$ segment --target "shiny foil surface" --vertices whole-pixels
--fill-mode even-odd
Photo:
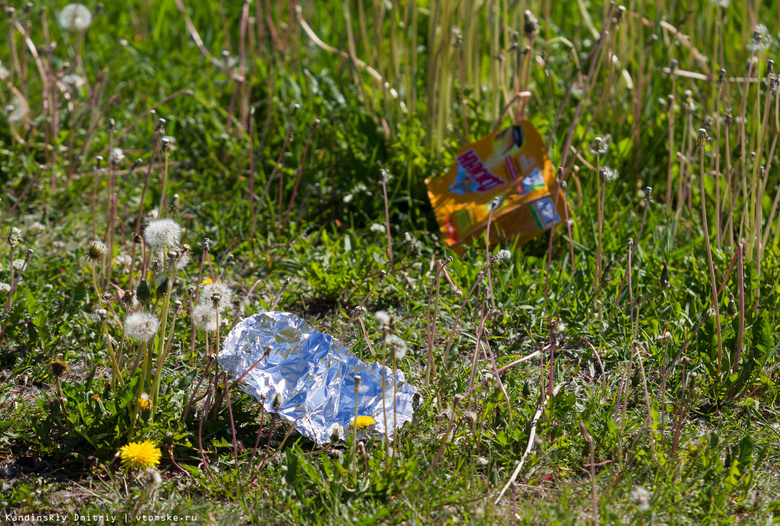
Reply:
[[[302,319],[290,313],[272,311],[259,313],[240,321],[229,333],[218,356],[219,365],[235,380],[240,377],[268,352],[267,356],[244,377],[241,383],[242,389],[262,403],[267,412],[275,412],[289,421],[304,435],[321,445],[329,440],[336,431],[342,440],[351,433],[351,425],[355,418],[355,374],[361,377],[358,395],[358,416],[371,416],[375,421],[374,426],[360,430],[359,435],[377,434],[384,435],[386,418],[388,434],[392,438],[395,423],[398,429],[413,418],[413,397],[418,391],[407,382],[402,371],[394,371],[377,363],[370,365],[361,361],[337,340],[314,329]],[[383,369],[385,388],[385,416],[383,416]],[[394,381],[396,386],[395,390],[396,414],[393,405]],[[275,399],[279,405],[274,409]]]

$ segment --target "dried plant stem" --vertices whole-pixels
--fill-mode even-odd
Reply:
[[[533,447],[536,431],[536,427],[539,419],[546,406],[547,401],[549,401],[549,397],[543,401],[541,406],[535,414],[530,426],[530,433],[526,449],[517,467],[493,503],[497,506],[504,494],[517,477]],[[555,396],[564,384],[562,383],[555,387],[551,396]]]
[[[722,347],[722,338],[720,322],[719,305],[716,280],[709,235],[706,208],[706,196],[704,182],[704,141],[699,145],[700,157],[700,195],[702,211],[702,225],[704,232],[705,244],[708,260],[712,294],[712,300],[715,311],[716,321],[716,327],[718,343],[718,374],[721,374],[722,356],[723,352]],[[701,132],[705,130],[700,130],[700,138]]]

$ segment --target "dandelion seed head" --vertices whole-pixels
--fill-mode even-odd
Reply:
[[[154,468],[150,466],[146,468],[146,469],[143,473],[143,482],[150,483],[154,485],[158,485],[162,483],[162,479],[160,473]]]
[[[139,341],[150,341],[156,334],[160,324],[159,319],[149,313],[141,312],[136,312],[127,316],[125,320],[125,332],[129,338]]]
[[[408,349],[406,342],[401,338],[395,335],[388,335],[385,342],[393,357],[397,360],[402,359],[405,355]]]
[[[81,4],[75,3],[73,4],[69,4],[62,9],[59,16],[60,25],[67,31],[78,32],[86,30],[90,25],[92,21],[92,15],[89,9]]]
[[[0,282],[0,292],[5,293],[6,293],[10,292],[11,288],[10,284],[4,282]]]
[[[230,307],[233,294],[233,290],[223,283],[216,282],[205,285],[200,289],[200,299],[199,303],[211,306],[214,297],[219,295],[219,300],[216,306],[217,311],[222,312]]]
[[[12,265],[15,270],[21,270],[25,265],[25,261],[27,261],[23,258],[17,258],[19,259],[15,259],[12,263]]]
[[[753,31],[752,37],[747,47],[749,51],[753,52],[753,53],[765,50],[771,45],[771,37],[766,27],[762,24],[758,24]]]
[[[7,116],[7,120],[11,123],[17,123],[23,121],[27,116],[29,112],[29,108],[26,101],[17,96],[14,96],[5,108]]]
[[[85,79],[79,75],[75,74],[69,74],[62,77],[61,81],[69,93],[73,94],[77,93],[86,83]]]
[[[600,172],[602,179],[606,182],[611,182],[616,180],[619,176],[619,172],[613,168],[607,167],[603,167]]]
[[[385,226],[379,223],[373,223],[370,227],[370,231],[380,234],[384,234],[386,230]]]
[[[174,221],[170,219],[151,220],[144,231],[144,239],[149,246],[154,250],[165,250],[179,244],[181,233],[181,227]]]
[[[650,497],[651,495],[649,491],[642,487],[638,487],[631,492],[631,498],[632,502],[636,505],[639,511],[642,512],[649,510],[650,506]]]
[[[498,258],[498,261],[503,262],[510,261],[512,256],[510,251],[505,249],[501,249],[497,254]]]
[[[196,327],[207,332],[213,332],[217,330],[217,312],[210,304],[200,303],[192,310],[192,320]]]
[[[110,159],[111,164],[116,165],[120,164],[124,160],[125,156],[121,148],[113,148],[111,152]]]
[[[375,319],[381,326],[386,327],[390,326],[391,319],[389,314],[385,311],[377,311],[375,314]]]

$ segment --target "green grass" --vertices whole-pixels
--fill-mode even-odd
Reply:
[[[248,2],[246,19],[241,1],[188,1],[184,7],[213,60],[245,57],[227,69],[204,58],[174,0],[105,4],[81,40],[60,28],[57,17],[64,4],[45,1],[6,17],[0,26],[13,35],[19,67],[9,44],[0,50],[1,64],[11,72],[0,88],[3,108],[22,95],[31,111],[20,123],[0,118],[1,238],[20,228],[22,241],[0,246],[0,282],[11,284],[12,262],[32,253],[11,299],[3,289],[0,352],[0,506],[3,514],[117,515],[119,523],[141,516],[194,516],[198,522],[234,524],[394,524],[761,523],[780,521],[778,399],[780,256],[775,198],[778,182],[773,143],[780,131],[768,62],[777,50],[780,10],[763,2],[734,2],[725,10],[711,2],[628,2],[622,15],[594,2],[504,1],[477,3],[445,1]],[[401,429],[391,457],[379,436],[358,447],[355,478],[351,441],[319,449],[236,388],[211,411],[203,403],[225,394],[225,380],[207,360],[228,329],[192,339],[190,316],[204,252],[203,278],[223,276],[236,293],[228,321],[273,307],[295,313],[369,362],[372,354],[353,310],[362,303],[367,339],[380,352],[385,332],[372,315],[382,309],[394,317],[391,330],[411,348],[398,365],[422,394],[412,422]],[[445,248],[423,182],[448,170],[458,147],[487,133],[514,92],[530,90],[526,114],[545,138],[553,165],[562,167],[573,223],[522,246],[509,245],[510,259],[488,264],[482,239],[459,257]],[[122,331],[132,304],[120,299],[148,278],[151,311],[175,324],[172,337],[152,340],[154,373],[161,347],[170,344],[154,409],[134,419],[143,352]],[[192,261],[177,273],[168,299],[149,258],[141,275],[141,246],[132,236],[159,206],[164,191],[167,216],[182,225]],[[594,137],[612,138],[600,162],[622,174],[606,188],[600,286],[595,288],[597,219]],[[116,453],[125,443],[149,439],[161,448],[161,484],[123,467]],[[86,74],[88,85],[70,93],[43,78],[13,19],[29,32],[49,81],[69,73]],[[716,285],[721,332],[718,338],[702,212],[704,198]],[[748,48],[755,21],[768,25],[771,42],[753,55]],[[478,339],[487,342],[498,369],[538,352],[497,377],[483,350],[471,370]],[[393,258],[390,267],[380,169],[389,170],[388,205]],[[760,83],[753,83],[743,103],[745,64],[755,54]],[[107,256],[88,261],[89,243],[97,237],[109,244]],[[708,130],[702,183],[696,139],[699,127]],[[675,96],[672,161],[669,165],[669,96]],[[296,4],[307,27],[335,52],[316,45],[296,16]],[[358,59],[375,69],[382,82],[351,60],[350,37]],[[111,351],[121,363],[123,382],[112,380]],[[64,360],[70,372],[56,379],[50,361]],[[125,159],[114,167],[109,163],[111,147],[123,148]],[[498,499],[529,445],[531,449],[515,480]],[[130,266],[107,265],[115,256],[133,253]],[[173,137],[167,154],[158,152],[162,136]],[[628,238],[636,243],[628,280]],[[52,118],[54,97],[46,86],[56,86],[57,129]],[[540,20],[538,30],[526,22],[526,8]],[[723,67],[727,79],[719,96],[718,70]],[[429,350],[435,366],[427,383]],[[445,265],[453,286],[436,270]],[[737,262],[744,262],[741,292]],[[514,106],[499,124],[511,122]]]

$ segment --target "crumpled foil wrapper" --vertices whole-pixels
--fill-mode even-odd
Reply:
[[[355,374],[361,377],[358,395],[358,416],[371,416],[376,422],[372,428],[360,430],[359,434],[371,433],[385,435],[385,420],[383,414],[382,377],[384,368],[385,382],[385,407],[388,436],[392,437],[394,423],[393,384],[396,380],[395,398],[396,404],[395,424],[399,429],[413,417],[413,397],[418,391],[406,381],[403,371],[394,371],[377,363],[369,365],[361,361],[337,340],[314,329],[302,319],[290,313],[272,311],[256,314],[241,321],[230,331],[218,356],[219,365],[235,380],[240,377],[269,350],[269,354],[242,379],[242,390],[262,403],[266,411],[276,413],[293,423],[301,433],[321,445],[329,440],[336,429],[343,440],[351,431],[350,426],[355,417]],[[278,394],[280,405],[274,410],[273,403]]]

